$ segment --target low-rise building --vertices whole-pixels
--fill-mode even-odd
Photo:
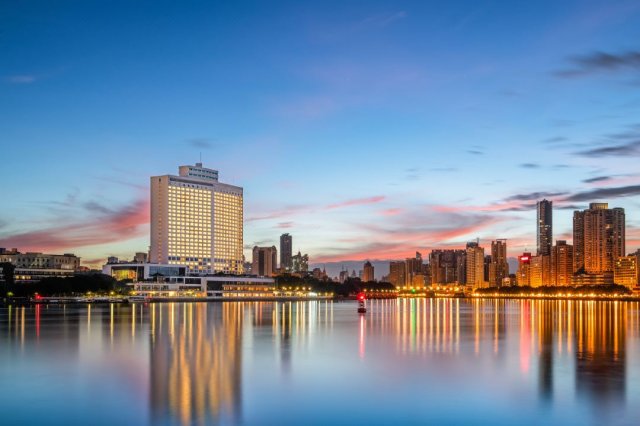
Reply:
[[[638,256],[634,255],[619,257],[614,264],[614,284],[623,285],[631,289],[639,284],[640,273],[638,265]]]
[[[13,275],[16,283],[25,282],[33,282],[52,277],[66,277],[73,276],[76,271],[80,269],[80,258],[70,253],[60,255],[54,254],[47,254],[36,252],[30,252],[22,253],[15,249],[10,249],[0,248],[0,263],[7,263],[12,264],[15,268]]]

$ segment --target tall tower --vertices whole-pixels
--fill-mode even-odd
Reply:
[[[287,271],[291,271],[293,266],[292,257],[292,237],[289,233],[285,233],[280,236],[280,269]]]
[[[552,221],[552,202],[545,199],[537,202],[537,255],[542,255],[547,256],[551,255],[551,250],[553,238]]]
[[[591,203],[588,210],[574,212],[574,273],[583,271],[588,274],[601,274],[607,272],[613,272],[616,260],[625,255],[625,214],[624,209],[620,208],[609,209],[607,203]]]
[[[150,262],[165,264],[186,264],[190,273],[207,273],[224,272],[239,275],[243,270],[243,188],[219,182],[218,171],[202,167],[202,162],[194,166],[179,166],[179,176],[171,175],[155,176],[150,178],[151,221],[150,225],[151,233]]]
[[[477,242],[469,242],[466,247],[466,284],[471,285],[475,288],[484,287],[484,249],[479,246]]]
[[[507,259],[507,239],[498,239],[491,242],[491,262],[489,265],[489,280],[490,286],[498,287],[502,285],[503,280],[509,276],[509,267]]]
[[[568,244],[563,240],[558,240],[552,250],[552,265],[551,284],[561,286],[570,285],[573,272],[573,267],[572,263],[573,257],[573,246]]]

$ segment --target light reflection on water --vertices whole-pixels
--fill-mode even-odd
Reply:
[[[8,307],[0,308],[0,416],[5,424],[301,424],[465,423],[517,424],[636,424],[640,418],[640,304],[621,302],[472,299],[401,299],[368,301],[368,314],[357,315],[355,302],[264,302]]]

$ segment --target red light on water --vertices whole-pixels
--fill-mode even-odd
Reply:
[[[366,298],[364,293],[362,292],[360,292],[359,294],[358,292],[357,299],[361,301],[365,300],[365,298]]]

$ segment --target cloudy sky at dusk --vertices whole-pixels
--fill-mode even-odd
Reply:
[[[603,201],[627,211],[627,252],[640,246],[640,1],[417,2],[250,2],[78,1],[4,2],[0,7],[0,114],[2,205],[0,212],[0,247],[17,247],[23,251],[73,252],[98,265],[110,254],[126,258],[148,249],[148,176],[177,172],[177,166],[199,161],[220,171],[220,180],[245,187],[245,246],[276,244],[282,231],[294,234],[294,249],[308,252],[314,262],[400,258],[437,247],[461,247],[467,240],[509,238],[510,255],[535,247],[535,200],[545,197],[554,201],[555,239],[570,239],[572,210],[585,208],[590,201]]]

